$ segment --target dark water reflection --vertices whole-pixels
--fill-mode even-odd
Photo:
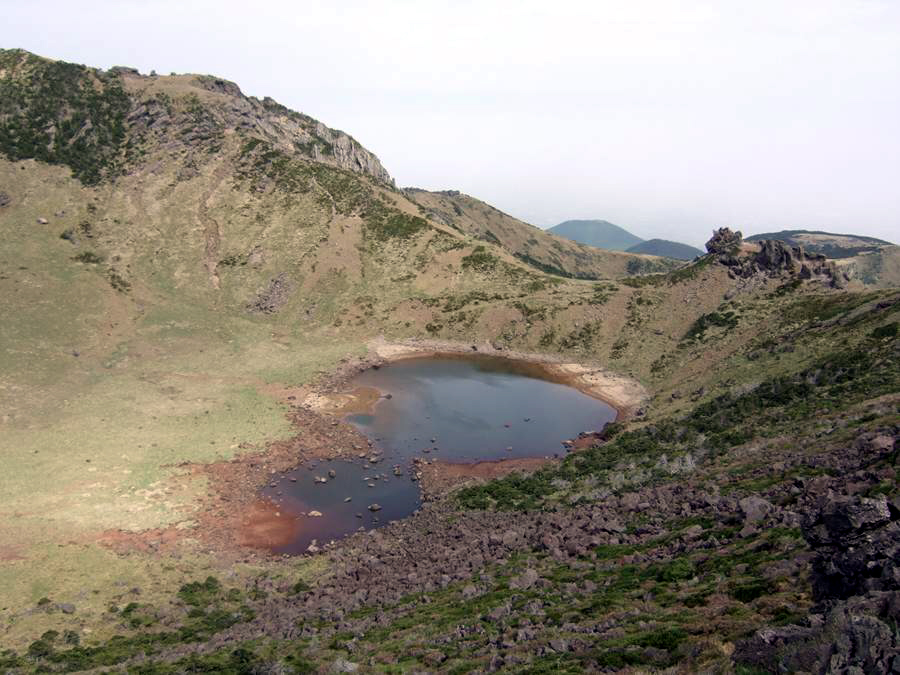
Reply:
[[[421,504],[418,485],[410,479],[413,457],[463,462],[510,458],[554,456],[563,452],[561,441],[581,432],[599,430],[616,417],[614,408],[567,385],[551,381],[541,368],[528,363],[482,356],[439,356],[404,360],[361,373],[350,383],[352,387],[372,387],[391,397],[378,400],[373,413],[352,415],[347,418],[371,439],[381,454],[376,464],[361,458],[320,462],[298,468],[273,488],[266,488],[263,494],[277,500],[286,518],[319,510],[321,517],[299,516],[297,533],[290,543],[272,550],[281,553],[303,553],[314,539],[320,544],[363,528],[369,529],[409,515]],[[367,507],[376,502],[382,509],[372,513]],[[314,483],[315,475],[328,478],[327,483]]]

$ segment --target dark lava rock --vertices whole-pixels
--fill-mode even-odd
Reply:
[[[812,567],[811,578],[815,600],[842,599],[872,591],[900,591],[900,514],[892,512],[886,497],[882,495],[877,498],[843,497],[822,500],[817,508],[806,514],[802,524],[804,536],[816,554]]]
[[[773,509],[773,505],[766,500],[755,496],[750,496],[739,500],[739,506],[744,516],[746,522],[756,523],[764,519]]]
[[[900,593],[881,593],[869,598],[855,598],[851,601],[839,603],[823,618],[814,614],[806,620],[806,625],[796,625],[758,630],[752,638],[738,643],[733,658],[736,663],[748,665],[765,672],[850,673],[900,673],[900,640],[892,627],[900,618]]]
[[[709,253],[720,254],[728,254],[733,252],[735,248],[740,246],[743,240],[741,231],[732,232],[729,228],[725,227],[714,231],[712,238],[706,244],[706,248]]]
[[[512,579],[509,584],[511,589],[521,589],[523,590],[531,588],[537,581],[539,577],[538,573],[533,569],[529,568],[524,571],[521,575]]]
[[[241,97],[242,93],[239,87],[236,83],[221,78],[210,76],[202,76],[196,78],[199,85],[205,89],[214,92],[236,97]]]

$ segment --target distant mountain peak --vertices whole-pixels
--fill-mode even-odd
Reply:
[[[548,229],[549,233],[593,247],[617,251],[624,251],[644,241],[623,228],[605,220],[568,220]]]
[[[640,243],[629,248],[626,252],[652,255],[677,259],[680,260],[691,260],[698,256],[704,255],[704,251],[692,246],[678,242],[664,239],[654,238]]]

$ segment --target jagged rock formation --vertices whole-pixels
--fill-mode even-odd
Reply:
[[[713,236],[705,245],[708,252],[719,255],[735,252],[740,246],[742,242],[742,234],[740,231],[732,232],[730,228],[724,227],[714,231]]]
[[[0,151],[11,159],[36,158],[46,162],[69,165],[81,181],[91,185],[143,163],[160,148],[173,157],[183,152],[184,179],[194,176],[199,154],[216,152],[226,135],[239,131],[248,138],[271,145],[272,149],[291,155],[298,153],[314,161],[364,174],[393,187],[393,180],[377,158],[346,133],[335,130],[306,115],[290,110],[269,98],[261,100],[245,96],[237,85],[217,77],[201,75],[142,76],[135,69],[116,67],[107,71],[41,58],[22,50],[0,50]]]
[[[877,498],[845,497],[823,498],[818,508],[808,514],[804,527],[804,535],[818,553],[813,565],[812,583],[816,600],[846,599],[854,595],[862,595],[870,591],[900,591],[900,498],[890,502],[882,495]]]
[[[847,273],[821,254],[808,254],[800,247],[792,247],[779,240],[765,240],[758,243],[758,250],[753,253],[743,253],[742,249],[743,241],[741,231],[733,232],[728,228],[720,228],[706,244],[707,251],[718,256],[719,261],[729,267],[731,275],[735,278],[748,278],[761,273],[770,276],[788,275],[803,279],[819,278],[833,288],[843,288],[849,280]]]
[[[892,628],[900,618],[900,602],[895,594],[879,594],[871,597],[854,599],[810,616],[807,626],[793,625],[781,628],[768,628],[758,632],[754,637],[738,646],[734,656],[739,662],[751,665],[765,672],[794,672],[851,674],[864,673],[900,673],[900,646]]]

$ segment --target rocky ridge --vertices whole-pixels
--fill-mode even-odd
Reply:
[[[741,231],[733,232],[728,228],[719,228],[706,245],[707,251],[716,255],[718,260],[729,268],[729,273],[736,278],[748,278],[758,273],[764,273],[770,276],[793,276],[801,280],[807,280],[816,278],[825,282],[833,288],[844,288],[850,280],[847,273],[823,255],[816,253],[811,254],[806,252],[800,246],[791,246],[780,240],[764,240],[757,242],[758,249],[748,255],[741,255],[744,242]]]
[[[80,179],[92,184],[139,165],[161,147],[170,154],[182,152],[183,179],[191,176],[203,154],[217,151],[225,135],[240,132],[287,154],[299,153],[311,160],[369,176],[392,188],[393,180],[376,156],[347,134],[331,128],[308,116],[291,110],[268,97],[261,100],[244,95],[236,84],[217,77],[199,75],[143,76],[134,69],[118,67],[106,71],[45,59],[22,50],[0,50],[0,150],[12,159],[36,157],[45,161],[70,165]]]

